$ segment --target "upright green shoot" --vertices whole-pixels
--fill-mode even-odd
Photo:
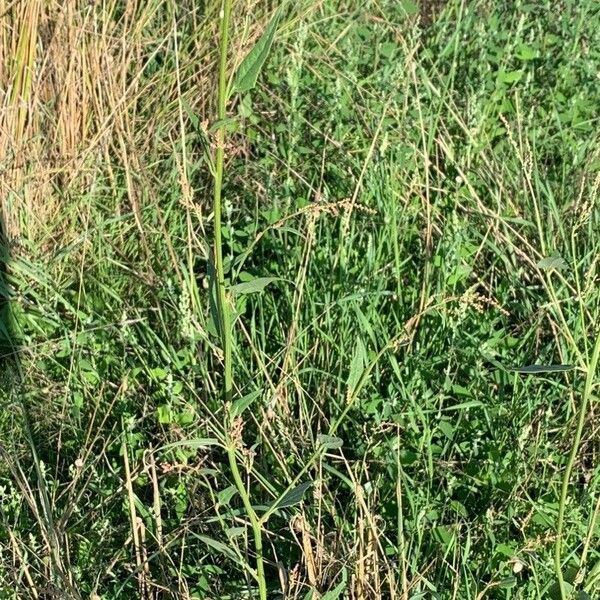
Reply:
[[[218,325],[224,361],[223,388],[225,403],[231,400],[233,384],[232,353],[232,338],[230,312],[227,303],[224,273],[222,239],[222,191],[224,162],[225,128],[221,126],[216,131],[216,147],[213,198],[214,226],[214,244],[213,249],[216,284],[216,298],[218,317]],[[227,70],[228,36],[232,0],[223,0],[220,15],[220,34],[217,113],[217,120],[222,123],[226,116],[227,94]]]
[[[232,90],[228,86],[227,60],[228,52],[228,38],[232,4],[232,0],[223,0],[219,16],[220,21],[219,68],[218,79],[217,118],[219,125],[217,129],[215,163],[213,204],[214,216],[214,262],[216,281],[216,299],[221,347],[223,354],[223,397],[227,410],[230,410],[233,393],[232,334],[231,316],[225,284],[222,241],[222,191],[224,168],[225,128],[223,124],[227,113],[227,103],[230,93],[242,90],[246,91],[254,86],[258,72],[263,64],[273,39],[275,22],[267,29],[266,36],[261,39],[239,68],[236,80]],[[236,489],[240,496],[251,525],[256,559],[256,570],[251,572],[258,585],[260,600],[267,600],[267,590],[263,556],[262,526],[251,500],[238,465],[237,456],[238,446],[242,446],[240,422],[228,414],[226,447],[229,465]],[[244,76],[238,84],[240,73],[246,72]]]
[[[600,357],[600,333],[598,333],[587,368],[586,377],[580,405],[575,434],[569,455],[563,478],[560,497],[554,558],[556,574],[562,600],[568,600],[569,596],[562,572],[562,545],[564,525],[564,520],[570,480],[574,465],[580,446],[583,430],[594,385],[595,375]]]

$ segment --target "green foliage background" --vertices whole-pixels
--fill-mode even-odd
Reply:
[[[306,0],[286,9],[258,86],[230,106],[225,191],[226,276],[237,287],[234,362],[237,398],[245,398],[241,454],[253,503],[268,506],[295,479],[343,411],[358,377],[372,364],[367,383],[335,432],[343,441],[308,467],[300,493],[272,516],[265,534],[269,585],[273,598],[558,598],[552,560],[561,478],[573,437],[574,419],[598,322],[599,184],[600,18],[594,2],[451,2],[428,23],[425,6],[395,0],[324,2]],[[0,588],[3,598],[31,597],[31,590],[58,589],[67,598],[253,598],[244,515],[220,447],[225,419],[219,393],[221,358],[209,309],[210,177],[205,154],[213,135],[199,111],[189,99],[198,89],[184,77],[178,106],[186,135],[173,140],[171,123],[152,107],[156,97],[138,98],[140,171],[136,173],[144,202],[138,217],[128,203],[126,168],[115,159],[110,177],[98,177],[89,189],[68,189],[60,222],[69,243],[41,244],[25,235],[10,259],[11,311],[20,359],[4,359],[0,481]],[[597,399],[593,398],[571,485],[564,542],[564,573],[583,598],[595,598],[600,589]],[[176,11],[181,55],[194,54],[193,14],[203,28],[201,8],[187,2]],[[152,59],[142,75],[173,91],[174,45]],[[146,566],[141,577],[132,540],[130,499],[143,526]],[[570,364],[575,370],[530,376],[509,369],[532,364]],[[235,31],[241,48],[246,22],[251,31],[267,11],[259,2],[256,14],[240,15]],[[310,575],[300,521],[310,533],[318,569]],[[184,167],[194,205],[182,202]],[[128,494],[124,453],[134,476]],[[156,18],[171,18],[167,7]]]

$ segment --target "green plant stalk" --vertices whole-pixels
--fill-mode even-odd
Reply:
[[[256,562],[256,570],[253,574],[258,585],[259,589],[259,596],[260,600],[267,600],[267,588],[264,567],[262,533],[261,522],[251,503],[250,497],[242,479],[240,471],[237,463],[235,446],[231,442],[227,448],[229,463],[234,482],[250,521],[253,537]]]
[[[222,350],[224,363],[223,384],[223,398],[228,407],[232,399],[233,387],[232,342],[232,330],[230,310],[227,301],[224,272],[222,241],[222,192],[224,163],[225,127],[219,126],[216,135],[216,145],[213,202],[214,220],[214,259],[216,279],[216,299]],[[243,503],[251,525],[256,559],[256,570],[253,574],[258,585],[260,600],[267,600],[267,588],[264,567],[261,523],[251,503],[249,495],[241,476],[236,455],[236,443],[229,430],[227,448],[228,461],[235,485]],[[220,13],[220,30],[217,119],[222,123],[226,117],[226,112],[228,96],[227,71],[228,35],[232,4],[232,0],[223,0]],[[229,428],[233,428],[233,423],[229,423]]]
[[[569,455],[563,478],[559,506],[555,547],[555,554],[554,558],[556,575],[559,585],[562,600],[568,600],[568,594],[565,587],[565,583],[562,571],[562,543],[564,524],[564,520],[570,479],[581,441],[588,406],[594,385],[595,375],[600,357],[600,331],[597,336],[590,361],[587,370],[584,388],[581,401],[574,440]]]
[[[233,385],[232,354],[232,337],[230,313],[227,302],[224,273],[222,241],[222,190],[224,167],[224,157],[225,131],[224,127],[218,127],[216,134],[216,145],[213,199],[214,225],[214,245],[213,249],[216,280],[216,300],[224,364],[223,383],[224,399],[226,403],[231,401]],[[218,78],[218,97],[217,120],[221,122],[226,118],[227,90],[227,68],[228,34],[232,0],[223,0],[220,17],[219,73]]]

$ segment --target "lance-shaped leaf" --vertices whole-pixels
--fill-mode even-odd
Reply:
[[[350,370],[347,382],[347,385],[349,394],[354,393],[364,372],[367,361],[367,352],[361,338],[357,338],[354,353],[350,366]]]
[[[512,368],[511,371],[523,374],[533,374],[531,375],[559,372],[563,372],[570,371],[575,369],[575,365],[563,365],[561,364],[545,365],[532,364],[527,366]]]
[[[257,79],[270,51],[282,13],[281,6],[275,13],[269,24],[260,38],[245,57],[239,66],[234,77],[232,89],[232,93],[243,93],[249,91],[255,87]]]
[[[290,490],[268,506],[268,510],[271,511],[291,507],[299,503],[303,500],[305,494],[312,485],[312,482],[305,482]]]
[[[246,294],[260,292],[264,290],[266,286],[273,282],[278,280],[278,278],[272,277],[259,277],[254,279],[253,279],[231,286],[230,290],[235,294]]]

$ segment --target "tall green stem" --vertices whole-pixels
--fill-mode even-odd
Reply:
[[[581,400],[575,435],[563,477],[558,516],[555,549],[555,570],[559,585],[562,600],[569,600],[562,571],[562,545],[565,513],[570,480],[576,458],[579,450],[589,402],[593,391],[595,375],[600,357],[600,332],[598,332],[587,370],[584,388]]]
[[[227,303],[224,273],[222,241],[222,191],[224,163],[225,130],[224,126],[218,126],[216,137],[215,175],[213,201],[214,219],[214,259],[216,279],[216,297],[221,343],[224,362],[224,399],[227,403],[231,400],[233,385],[232,362],[232,337],[230,313]],[[220,33],[217,118],[220,123],[226,118],[227,93],[227,68],[228,34],[232,0],[223,0],[220,16]]]
[[[267,600],[267,587],[264,566],[262,536],[262,524],[258,516],[251,503],[250,497],[242,479],[237,462],[236,451],[234,444],[230,444],[227,450],[230,467],[236,487],[242,499],[243,504],[249,519],[252,530],[256,560],[256,569],[254,576],[259,588],[259,596],[260,600]]]
[[[222,243],[222,191],[224,168],[225,130],[223,122],[226,117],[228,95],[227,74],[228,35],[232,4],[232,0],[223,0],[220,13],[220,31],[217,117],[219,124],[216,136],[215,170],[213,203],[214,217],[214,259],[216,279],[216,299],[222,352],[224,362],[223,385],[223,400],[229,406],[233,396],[232,338],[232,327],[230,310],[228,304],[225,284]],[[227,447],[228,461],[235,485],[244,505],[252,530],[256,560],[256,570],[253,574],[258,585],[260,600],[267,600],[267,588],[264,567],[261,523],[252,505],[249,494],[241,475],[237,460],[237,445],[240,441],[232,436],[233,422],[226,423],[228,440]]]

